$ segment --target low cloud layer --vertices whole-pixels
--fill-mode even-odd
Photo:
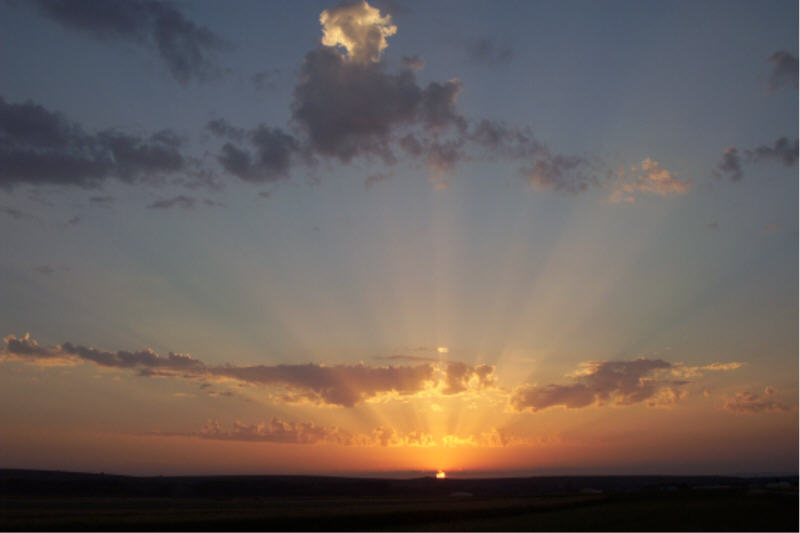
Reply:
[[[752,414],[766,412],[773,412],[790,411],[790,407],[776,398],[776,392],[774,388],[767,386],[762,394],[747,392],[740,392],[727,399],[724,408],[735,413],[747,413]]]
[[[145,137],[132,135],[114,130],[105,130],[89,135],[81,126],[56,113],[30,102],[19,104],[8,103],[0,96],[0,187],[9,188],[22,184],[37,185],[74,185],[93,188],[112,176],[128,183],[143,181],[156,181],[163,177],[183,170],[188,163],[181,152],[182,140],[169,129]]]
[[[155,0],[34,0],[34,4],[43,15],[67,28],[81,32],[93,38],[106,42],[122,40],[154,48],[174,78],[184,84],[194,80],[206,80],[218,74],[220,69],[214,65],[213,54],[225,46],[223,40],[206,27],[199,26],[187,18],[171,3]]]
[[[672,368],[671,364],[660,359],[654,360],[642,358],[631,361],[585,363],[571,384],[552,384],[544,386],[532,385],[525,385],[516,389],[509,400],[513,410],[534,412],[551,407],[560,406],[571,408],[578,408],[609,403],[616,405],[631,405],[643,402],[653,405],[674,403],[682,394],[681,388],[687,381],[669,379],[663,375]]]
[[[179,377],[191,379],[233,380],[239,383],[265,387],[273,393],[273,398],[285,402],[349,407],[388,395],[407,397],[421,393],[446,396],[489,389],[494,383],[494,367],[487,365],[473,366],[458,362],[441,363],[425,362],[411,366],[325,365],[313,363],[297,365],[210,366],[186,354],[171,352],[165,358],[150,349],[135,351],[108,351],[69,343],[48,347],[42,346],[28,334],[19,338],[14,335],[5,336],[5,354],[14,359],[42,365],[92,363],[103,367],[137,371],[142,377]]]
[[[416,447],[475,447],[499,447],[531,443],[530,441],[512,435],[501,429],[493,428],[488,431],[473,435],[457,435],[449,434],[436,438],[432,434],[418,431],[400,432],[390,427],[380,426],[367,433],[352,433],[335,426],[323,426],[308,422],[292,422],[273,417],[268,423],[251,424],[235,421],[230,429],[226,429],[216,420],[209,420],[199,432],[186,433],[148,432],[145,436],[162,437],[192,437],[213,440],[248,442],[263,442],[289,444],[333,444],[346,446],[385,447],[411,446]]]

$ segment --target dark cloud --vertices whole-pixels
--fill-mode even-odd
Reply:
[[[380,182],[388,180],[392,178],[394,174],[391,172],[382,173],[378,172],[367,177],[364,182],[364,185],[367,190],[371,189],[374,185]]]
[[[74,185],[84,187],[98,186],[103,180],[114,177],[129,183],[140,181],[156,182],[165,175],[182,171],[186,162],[180,151],[181,141],[174,133],[164,130],[148,137],[139,137],[109,129],[95,134],[88,134],[78,125],[58,114],[33,103],[9,104],[0,97],[0,187],[10,188],[20,184],[41,185]]]
[[[767,60],[774,65],[769,78],[769,86],[770,90],[774,91],[784,86],[788,86],[798,88],[798,58],[787,51],[778,51],[771,55]]]
[[[295,87],[292,114],[294,120],[307,136],[313,153],[347,162],[358,156],[376,156],[388,163],[395,162],[392,147],[393,133],[402,127],[420,126],[431,131],[441,132],[451,127],[464,128],[466,123],[454,106],[462,83],[457,80],[430,84],[423,89],[418,85],[414,72],[406,67],[393,74],[383,62],[360,63],[349,61],[333,48],[321,47],[308,53],[301,69],[301,82]]]
[[[751,150],[746,151],[747,159],[753,162],[770,161],[778,162],[786,166],[792,166],[798,163],[798,139],[792,141],[784,136],[774,142],[772,146],[763,145]]]
[[[785,137],[781,137],[771,145],[762,145],[752,149],[746,149],[742,151],[735,147],[726,148],[720,161],[713,170],[713,175],[718,178],[727,178],[733,181],[739,181],[743,176],[743,163],[754,164],[765,162],[776,162],[788,167],[796,165],[798,161],[798,138],[793,141]]]
[[[243,141],[247,132],[245,129],[232,126],[224,119],[212,119],[206,126],[209,131],[216,136],[239,142]]]
[[[18,220],[30,217],[32,217],[32,215],[26,213],[15,208],[4,206],[0,206],[0,212],[9,216],[14,220]]]
[[[736,394],[732,397],[727,399],[724,408],[736,413],[753,413],[770,412],[789,411],[791,407],[775,399],[775,389],[770,387],[766,387],[763,394],[759,394],[747,392],[741,392]]]
[[[410,395],[425,389],[428,384],[435,381],[433,365],[425,364],[413,367],[407,366],[391,367],[370,367],[362,364],[350,366],[346,365],[326,366],[314,364],[304,365],[284,365],[270,366],[260,365],[240,367],[229,366],[209,368],[210,375],[230,377],[244,382],[267,385],[277,385],[286,387],[300,393],[300,397],[322,403],[350,407],[380,394],[393,392],[403,395]]]
[[[410,56],[403,56],[401,59],[401,63],[403,67],[413,70],[420,70],[424,69],[426,64],[423,58],[422,58],[417,55]]]
[[[90,205],[94,207],[108,207],[113,204],[117,200],[112,196],[93,196],[89,198]]]
[[[726,148],[720,161],[715,167],[713,171],[714,176],[718,178],[727,178],[733,181],[737,181],[741,179],[743,174],[742,172],[741,159],[738,149],[735,146]]]
[[[214,135],[242,143],[246,138],[253,150],[242,148],[231,142],[225,142],[217,159],[227,172],[245,181],[260,183],[288,178],[293,159],[299,154],[301,147],[297,139],[279,129],[269,127],[263,124],[249,131],[232,126],[222,119],[217,119],[209,123],[207,127]]]
[[[54,273],[55,271],[51,266],[47,265],[41,265],[39,266],[34,268],[33,270],[41,274],[46,275],[50,275]]]
[[[501,66],[510,62],[513,57],[513,50],[507,46],[499,46],[491,39],[479,39],[470,41],[466,45],[467,54],[469,61],[475,64],[487,66]]]
[[[244,366],[231,365],[210,367],[186,354],[170,352],[168,357],[161,357],[151,349],[135,351],[108,351],[67,343],[51,347],[41,347],[27,334],[19,339],[10,334],[5,340],[7,353],[27,359],[34,363],[43,358],[58,358],[95,363],[100,366],[135,370],[143,377],[164,377],[179,376],[196,379],[228,378],[247,384],[270,386],[286,392],[282,398],[288,401],[310,401],[315,403],[350,407],[381,394],[412,395],[438,383],[437,368],[433,365],[372,367],[361,364],[328,366],[316,364],[268,366],[264,365]],[[466,378],[472,388],[483,386],[491,381],[490,373],[481,366],[468,369]],[[457,384],[462,377],[454,377]]]
[[[445,370],[444,388],[442,389],[442,393],[447,395],[460,393],[469,390],[470,388],[479,390],[488,387],[494,383],[494,367],[484,364],[473,366],[460,362],[451,362],[446,365]]]
[[[93,362],[100,366],[120,368],[135,368],[139,367],[177,371],[191,371],[200,372],[205,368],[203,363],[185,354],[170,352],[167,358],[160,357],[157,353],[150,349],[132,352],[122,350],[114,352],[99,350],[82,346],[76,346],[68,342],[60,345],[60,351],[65,354],[72,355],[84,360]]]
[[[275,82],[275,78],[281,71],[276,68],[258,72],[252,75],[250,80],[252,83],[256,91],[273,91],[276,87]]]
[[[193,209],[196,204],[196,199],[194,198],[183,195],[179,195],[172,198],[159,200],[154,202],[147,207],[150,209],[169,209],[175,207],[187,210]]]
[[[522,168],[520,172],[524,180],[537,189],[542,190],[555,190],[570,193],[576,193],[586,190],[592,185],[598,185],[598,180],[593,174],[585,172],[584,169],[589,170],[589,165],[587,160],[579,156],[575,156],[543,154],[535,158],[530,165]]]
[[[632,361],[588,363],[585,367],[585,371],[578,375],[571,384],[552,384],[545,386],[525,385],[515,390],[510,399],[511,406],[518,411],[529,411],[533,412],[553,406],[563,406],[569,408],[579,408],[612,401],[617,405],[629,405],[647,401],[653,405],[659,402],[672,403],[680,397],[679,388],[688,382],[663,379],[657,375],[672,368],[672,364],[661,360],[650,360],[642,358]]]
[[[489,157],[503,156],[512,159],[526,158],[538,155],[547,155],[547,149],[535,139],[529,128],[519,128],[511,127],[501,122],[486,120],[484,119],[472,128],[469,135],[469,140],[477,146],[484,149]]]
[[[192,80],[205,80],[220,74],[212,59],[213,53],[226,47],[225,42],[207,28],[198,26],[183,15],[172,4],[156,0],[35,0],[35,4],[42,14],[66,27],[83,32],[94,38],[106,41],[125,40],[154,47],[174,78],[184,84]]]
[[[36,357],[37,358],[44,358],[57,357],[59,354],[53,350],[40,346],[36,340],[31,338],[30,334],[27,333],[19,339],[14,335],[6,336],[3,340],[6,345],[6,350],[10,353],[15,355]]]
[[[386,73],[382,63],[359,63],[347,62],[342,54],[331,48],[320,48],[307,53],[301,69],[301,82],[295,87],[292,117],[307,135],[312,149],[323,156],[334,158],[346,163],[358,155],[377,155],[387,162],[394,160],[390,146],[392,128],[409,124],[416,120],[423,92],[417,85],[413,71],[405,69],[396,74]]]

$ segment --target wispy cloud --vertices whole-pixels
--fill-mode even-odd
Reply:
[[[182,14],[173,3],[156,0],[141,1],[119,0],[33,0],[42,14],[65,27],[106,42],[125,41],[154,48],[174,78],[181,83],[185,84],[193,80],[205,80],[218,76],[222,70],[215,65],[213,55],[228,46],[222,39],[208,28],[197,25]]]
[[[625,169],[618,171],[616,180],[612,185],[612,192],[609,199],[615,203],[623,202],[630,203],[635,202],[639,195],[648,194],[662,196],[686,194],[689,190],[690,184],[689,180],[678,179],[674,173],[662,167],[660,163],[650,158],[646,158],[638,165],[634,165],[629,170]]]
[[[773,69],[769,77],[769,86],[770,90],[775,91],[785,86],[798,88],[798,58],[788,51],[783,50],[775,52],[767,60],[773,65]]]
[[[780,401],[776,397],[776,390],[771,387],[767,386],[762,394],[747,392],[740,392],[727,399],[723,408],[736,413],[751,413],[790,411],[790,406]]]

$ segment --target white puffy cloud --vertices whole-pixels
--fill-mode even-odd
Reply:
[[[346,51],[349,60],[358,63],[378,62],[383,51],[388,45],[386,38],[397,33],[397,27],[392,24],[390,15],[381,16],[380,10],[371,6],[364,0],[346,2],[324,11],[320,14],[320,22],[323,28],[322,44],[331,47],[343,47]]]

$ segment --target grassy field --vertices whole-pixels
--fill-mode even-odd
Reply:
[[[688,490],[629,494],[548,496],[509,498],[452,497],[422,498],[239,498],[235,499],[167,498],[3,498],[0,502],[0,530],[174,530],[256,530],[305,531],[325,530],[492,531],[798,531],[798,503],[796,493],[786,493],[731,489],[727,490]]]

